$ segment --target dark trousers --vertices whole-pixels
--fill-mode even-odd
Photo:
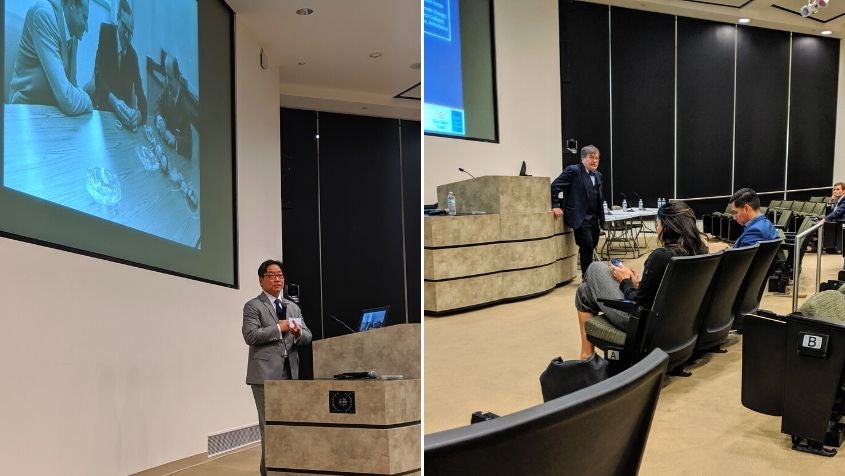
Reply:
[[[266,476],[265,453],[265,385],[251,385],[250,384],[258,413],[259,427],[261,438],[261,450],[260,473],[262,476]],[[291,374],[288,360],[284,359],[284,372],[283,379],[290,379]]]
[[[581,269],[582,277],[586,274],[587,269],[593,260],[594,251],[598,243],[600,231],[598,221],[594,216],[588,219],[585,219],[581,226],[573,231],[575,241],[579,249],[579,261]]]

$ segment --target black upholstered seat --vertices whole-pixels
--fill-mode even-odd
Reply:
[[[636,474],[641,462],[668,361],[667,355],[657,349],[628,370],[582,390],[518,412],[467,426],[424,436],[424,461],[426,474],[451,476],[476,474],[488,476],[585,474],[604,475]]]
[[[781,431],[792,436],[793,449],[832,457],[845,438],[845,426],[840,422],[843,412],[845,365],[845,322],[831,316],[810,316],[794,313],[784,317],[763,313],[762,315],[750,314],[746,317],[748,329],[744,338],[749,345],[744,347],[742,371],[742,404],[751,410],[770,415],[782,416]]]
[[[708,294],[703,301],[702,310],[702,324],[696,345],[696,351],[710,350],[719,346],[728,337],[734,318],[734,307],[741,285],[744,280],[759,246],[758,243],[754,245],[740,248],[730,248],[725,250],[720,264],[713,278]]]
[[[669,371],[682,365],[692,355],[700,327],[700,307],[722,256],[722,252],[713,254],[694,256],[678,256],[671,258],[658,289],[652,309],[644,309],[629,301],[618,301],[602,300],[603,304],[630,314],[627,333],[617,329],[601,314],[587,321],[585,327],[588,339],[605,353],[610,362],[610,373],[626,368],[636,362],[654,348],[660,348],[670,355]],[[615,335],[608,334],[615,329]]]
[[[781,238],[758,242],[759,247],[737,294],[734,310],[734,320],[732,328],[742,332],[742,320],[744,315],[754,312],[758,309],[761,298],[776,255],[782,242]]]

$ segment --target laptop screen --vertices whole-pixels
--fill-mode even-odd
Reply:
[[[366,331],[371,329],[383,327],[385,325],[387,313],[389,309],[389,306],[370,309],[366,309],[361,312],[359,331],[360,332]]]

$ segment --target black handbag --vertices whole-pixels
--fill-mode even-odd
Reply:
[[[590,358],[583,360],[571,360],[563,361],[561,357],[554,358],[540,376],[540,381],[544,402],[569,394],[604,380],[608,377],[608,361],[594,353]]]

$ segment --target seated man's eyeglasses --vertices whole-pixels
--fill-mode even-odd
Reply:
[[[284,279],[284,275],[281,273],[275,274],[269,273],[267,273],[263,275],[266,279],[270,280],[281,279],[279,280]]]

